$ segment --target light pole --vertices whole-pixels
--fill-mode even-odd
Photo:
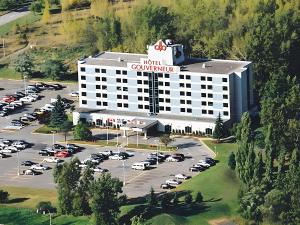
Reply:
[[[128,146],[128,132],[126,130],[126,138],[127,148]]]
[[[158,148],[159,140],[154,141],[156,142],[157,146],[157,153],[156,151],[157,155],[157,158],[156,156],[157,160],[156,164],[158,165],[159,163],[158,159],[158,155],[159,149],[158,151],[159,146]]]
[[[106,130],[107,142],[107,146],[108,144],[108,126],[106,126]]]
[[[25,75],[23,75],[24,88],[24,92],[25,96],[27,96],[26,91],[26,80],[27,76]]]
[[[136,145],[138,146],[138,135],[138,131],[136,131],[137,137],[136,141],[137,143]]]
[[[17,175],[20,176],[20,164],[19,155],[19,151],[17,151],[17,166],[18,170]]]
[[[51,131],[52,133],[52,140],[54,146],[55,143],[55,131]]]
[[[126,184],[125,175],[125,161],[127,160],[122,160],[123,168],[123,186],[127,185]]]

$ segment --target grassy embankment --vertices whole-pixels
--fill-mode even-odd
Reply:
[[[160,212],[148,221],[149,224],[199,224],[204,225],[209,224],[209,221],[222,218],[235,218],[237,215],[237,209],[238,205],[237,201],[238,183],[233,173],[228,170],[227,159],[230,152],[236,150],[236,144],[218,144],[216,147],[218,164],[190,180],[185,182],[174,191],[183,192],[190,191],[194,196],[197,191],[200,191],[204,197],[205,204],[205,208],[201,210],[193,208],[181,207],[178,210],[172,209],[165,213]],[[0,212],[0,221],[6,224],[23,224],[19,221],[33,221],[29,224],[47,224],[48,217],[35,214],[32,210],[24,209],[25,208],[33,209],[38,202],[44,200],[50,201],[56,206],[56,192],[52,190],[6,187],[0,188],[9,191],[10,195],[11,203],[2,206]],[[89,218],[85,217],[75,218],[71,216],[65,217],[59,216],[54,219],[54,224],[88,224]],[[137,207],[138,205],[129,205],[121,207],[121,215],[129,213]],[[215,145],[206,139],[205,143],[213,150]],[[184,205],[182,197],[180,205]]]

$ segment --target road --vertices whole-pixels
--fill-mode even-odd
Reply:
[[[21,8],[17,10],[13,11],[2,16],[0,16],[0,26],[4,25],[5,24],[15,20],[29,14],[30,12],[27,7],[22,7],[24,8]]]

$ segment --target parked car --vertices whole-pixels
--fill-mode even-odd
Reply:
[[[0,158],[6,158],[10,156],[6,154],[0,152]],[[1,150],[0,149],[0,151],[1,151]]]
[[[107,150],[99,152],[101,154],[109,156],[113,155],[113,152],[110,150]]]
[[[14,146],[18,148],[19,149],[24,149],[29,145],[27,143],[20,141],[14,141],[12,144],[12,146]]]
[[[181,162],[182,161],[185,159],[185,158],[184,154],[178,153],[174,153],[172,156],[176,158],[179,158]]]
[[[48,158],[44,158],[42,162],[53,163],[59,163],[64,161],[64,160],[54,157],[50,157]]]
[[[208,163],[204,160],[199,160],[199,162],[197,164],[204,167],[208,167],[206,168],[210,167],[210,164]]]
[[[54,148],[52,149],[58,149],[61,150],[66,148],[62,145],[58,144],[54,144],[52,147]]]
[[[111,156],[110,154],[109,159],[116,160],[122,160],[125,158],[123,156],[116,154],[112,155]]]
[[[14,96],[10,95],[8,95],[4,97],[3,96],[2,101],[9,103],[13,102],[17,100]]]
[[[92,168],[94,172],[98,172],[102,173],[110,171],[108,169],[104,169],[100,167],[94,167],[96,168]]]
[[[24,97],[26,95],[22,92],[19,91],[15,92],[15,95],[19,97],[20,98]]]
[[[192,176],[187,176],[184,174],[176,174],[175,177],[176,179],[180,179],[184,180],[192,178],[190,177]]]
[[[179,158],[171,156],[170,156],[166,158],[166,161],[169,162],[178,162],[181,160]]]
[[[166,179],[166,184],[168,184],[174,186],[180,185],[182,182],[178,180],[172,179],[168,179],[167,181]]]
[[[39,173],[38,172],[33,170],[34,169],[27,169],[29,170],[24,170],[23,173],[25,175],[38,175]]]
[[[7,116],[7,112],[3,111],[0,111],[0,117],[4,117]]]
[[[161,183],[161,188],[164,189],[172,189],[176,187],[166,183],[163,183],[162,185]]]
[[[54,153],[54,156],[57,157],[61,157],[66,158],[64,157],[69,157],[70,155],[68,151],[61,151]]]
[[[1,153],[14,153],[17,151],[10,149],[8,149],[8,147],[3,148],[5,149],[0,150]]]
[[[86,164],[89,162],[90,162],[94,164],[98,164],[102,161],[99,157],[98,159],[94,158],[88,158],[84,160],[83,163]]]
[[[21,165],[26,166],[31,166],[36,164],[36,163],[29,160],[25,160],[27,161],[23,161],[21,164]]]
[[[79,92],[78,91],[74,91],[69,94],[71,97],[79,97]]]
[[[145,165],[147,164],[141,163],[134,163],[131,167],[132,169],[137,170],[146,170],[148,166]]]
[[[32,165],[31,168],[31,169],[36,170],[49,170],[50,168],[51,167],[41,164],[34,164],[36,165]]]
[[[56,90],[60,90],[64,88],[65,87],[60,84],[52,84],[52,85],[55,89]]]
[[[36,120],[37,118],[36,114],[30,113],[26,113],[22,116],[29,118],[33,120]]]
[[[44,149],[42,151],[41,149],[38,153],[39,155],[44,156],[51,156],[51,153]],[[54,155],[54,154],[53,153],[53,155]]]
[[[200,167],[195,167],[193,166],[189,168],[189,171],[192,172],[199,172],[204,170]]]
[[[67,144],[66,147],[68,149],[72,148],[73,149],[78,150],[81,148],[79,146],[72,144]]]
[[[25,102],[34,102],[35,100],[35,98],[29,96],[25,96],[25,97],[20,98],[20,101]]]

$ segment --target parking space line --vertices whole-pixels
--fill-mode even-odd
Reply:
[[[128,182],[125,183],[129,183],[141,176],[147,172],[148,171],[144,171],[140,173],[136,176],[126,181]]]

